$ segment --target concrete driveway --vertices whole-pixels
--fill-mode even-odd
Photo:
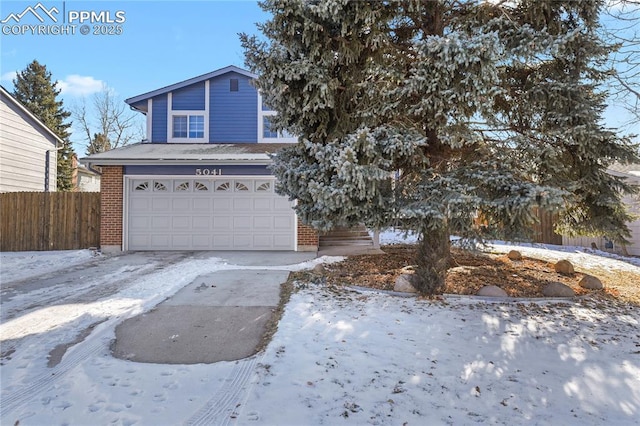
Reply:
[[[115,357],[140,362],[168,364],[191,364],[238,360],[253,355],[259,346],[280,299],[281,285],[286,282],[289,272],[277,267],[301,263],[314,258],[316,253],[272,252],[215,252],[215,256],[225,259],[231,269],[227,269],[200,276],[149,312],[126,320],[116,328],[116,339],[112,349]],[[210,251],[205,256],[212,256]]]

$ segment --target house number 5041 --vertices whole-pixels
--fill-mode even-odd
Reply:
[[[195,175],[202,175],[207,176],[211,175],[213,176],[218,175],[222,175],[222,170],[220,169],[204,169],[199,168],[195,169]]]

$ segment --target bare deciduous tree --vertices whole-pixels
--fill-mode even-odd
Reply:
[[[124,146],[133,141],[142,139],[142,130],[138,115],[128,110],[125,103],[118,100],[113,90],[104,85],[101,91],[92,96],[92,104],[89,108],[85,99],[73,109],[73,116],[83,132],[87,147],[86,154],[89,155],[106,151],[119,147]]]
[[[610,64],[612,69],[609,89],[611,101],[627,110],[630,114],[629,125],[637,124],[640,120],[640,0],[611,0],[606,3],[602,20],[603,24],[602,29],[603,37],[608,43],[618,46],[618,50],[610,55]]]

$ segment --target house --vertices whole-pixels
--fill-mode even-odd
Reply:
[[[76,191],[83,192],[100,192],[100,174],[95,171],[89,169],[79,164],[74,170],[74,186]]]
[[[640,256],[640,194],[633,196],[626,195],[623,200],[631,213],[637,216],[635,220],[627,224],[631,232],[631,236],[629,240],[632,243],[623,247],[611,241],[605,237],[569,237],[563,236],[562,241],[563,245],[586,247],[591,248],[594,244],[598,249],[617,253],[625,255],[631,255]],[[626,178],[627,182],[640,187],[640,164],[624,165],[613,165],[608,171],[612,175]]]
[[[49,192],[56,192],[57,160],[57,148],[64,142],[8,92],[4,87],[0,86],[0,192],[42,191]]]
[[[147,134],[145,141],[84,158],[82,162],[90,168],[98,165],[101,169],[101,247],[103,251],[128,250],[282,250],[317,251],[318,237],[313,230],[298,222],[290,200],[275,193],[275,179],[268,167],[271,161],[269,154],[297,140],[288,135],[275,133],[269,127],[269,117],[275,114],[262,104],[261,96],[252,83],[254,74],[233,65],[206,74],[127,99],[131,108],[146,115]]]

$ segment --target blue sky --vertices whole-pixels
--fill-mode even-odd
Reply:
[[[14,34],[0,35],[0,83],[11,92],[14,71],[22,70],[34,59],[47,66],[59,84],[66,107],[71,107],[85,97],[88,101],[105,83],[121,100],[230,65],[244,66],[243,52],[237,34],[241,32],[258,33],[255,24],[269,18],[254,1],[68,1],[41,1],[44,8],[50,11],[55,7],[58,12],[51,12],[57,23],[39,12],[44,22],[38,22],[37,18],[28,12],[17,21],[9,20],[5,25],[13,26],[13,31],[23,31],[15,25],[32,24],[75,25],[75,34],[48,35]],[[29,6],[36,7],[38,0],[28,2],[3,0],[0,4],[0,21],[14,14],[20,14]],[[124,22],[112,24],[69,22],[73,12],[102,13],[102,21],[114,21],[119,16],[124,18]],[[609,126],[617,126],[628,118],[623,111],[611,109],[605,118]],[[82,156],[86,148],[78,132],[71,136],[77,153]],[[117,30],[113,25],[119,26],[120,35],[93,35],[95,29]],[[80,25],[89,25],[90,34],[84,35],[80,33]],[[640,133],[640,129],[636,126],[630,130]]]
[[[22,70],[34,59],[45,65],[63,90],[62,95],[66,107],[78,102],[84,96],[89,102],[93,93],[100,90],[103,83],[115,91],[121,100],[230,65],[244,67],[243,53],[237,34],[241,32],[257,33],[255,23],[264,21],[269,18],[254,1],[48,1],[41,1],[45,8],[57,7],[58,24],[41,14],[46,24],[59,25],[64,7],[67,20],[71,11],[110,12],[109,19],[115,20],[117,11],[124,11],[125,22],[121,23],[122,35],[80,35],[80,23],[75,22],[75,34],[55,35],[1,34],[0,83],[9,90],[13,90],[12,80],[15,72]],[[19,14],[30,6],[35,7],[39,1],[15,2],[3,0],[0,4],[0,21],[12,13]],[[76,153],[83,155],[85,150],[81,137],[73,136]],[[18,24],[41,24],[34,16],[26,14]],[[13,19],[4,25],[17,25]],[[88,22],[92,33],[95,25]]]

